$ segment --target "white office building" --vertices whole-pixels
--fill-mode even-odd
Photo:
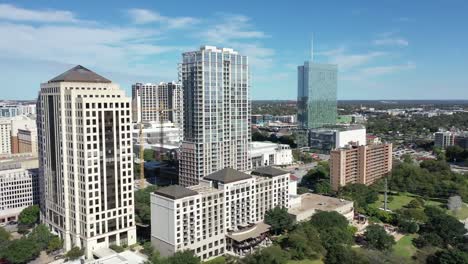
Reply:
[[[254,170],[250,175],[230,168],[226,168],[208,175],[202,179],[198,185],[186,187],[175,185],[159,189],[151,195],[151,238],[153,246],[164,256],[169,256],[178,251],[191,250],[204,261],[226,253],[242,256],[261,246],[268,246],[271,242],[267,235],[270,227],[263,222],[265,212],[276,207],[289,207],[289,195],[290,173],[271,167],[265,167]]]
[[[11,120],[8,118],[0,118],[0,154],[10,154],[11,152]]]
[[[132,143],[131,100],[117,84],[79,65],[41,85],[38,101],[38,148],[39,152],[41,199],[41,219],[55,233],[64,240],[64,249],[69,251],[74,245],[84,249],[86,258],[92,258],[94,251],[114,245],[130,245],[136,243],[136,232],[134,214],[133,192],[134,188]]]
[[[448,131],[444,131],[442,132],[436,132],[434,135],[435,139],[434,144],[435,147],[438,147],[444,149],[450,146],[456,145],[455,144],[455,137],[456,137],[455,133]]]
[[[249,97],[249,67],[248,58],[231,49],[225,48],[218,48],[211,46],[205,46],[196,51],[183,53],[183,60],[180,68],[180,72],[184,93],[184,141],[181,147],[179,168],[180,172],[179,183],[184,186],[196,185],[201,178],[224,168],[229,167],[242,171],[250,169],[249,148],[249,143],[251,139],[249,122],[251,109]]]
[[[38,169],[27,169],[22,167],[20,162],[18,163],[2,163],[0,165],[0,225],[5,224],[11,221],[17,221],[18,217],[22,210],[31,205],[38,204],[39,200],[38,173]]]
[[[292,151],[289,145],[285,144],[281,144],[269,142],[261,142],[255,141],[250,143],[250,156],[252,164],[252,168],[255,168],[274,165],[279,166],[284,165],[288,165],[292,164],[293,160]]]
[[[137,83],[132,86],[132,101],[133,111],[132,115],[133,121],[137,123],[144,122],[164,122],[169,121],[175,124],[176,126],[181,127],[183,122],[183,93],[181,84],[174,82],[162,82],[158,84],[152,83]]]

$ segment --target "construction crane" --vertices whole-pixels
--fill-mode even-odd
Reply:
[[[158,152],[157,151],[158,156],[158,160],[162,162],[163,154],[162,154],[164,146],[164,120],[162,116],[163,112],[178,112],[181,110],[177,109],[152,108],[145,108],[141,110],[143,111],[156,111],[159,113],[160,131],[159,138],[160,148]],[[140,188],[145,188],[146,182],[144,175],[144,148],[143,125],[144,127],[143,122],[140,122],[139,131],[139,135],[140,151],[139,155],[140,161]]]

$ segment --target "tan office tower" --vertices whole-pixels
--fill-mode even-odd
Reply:
[[[341,187],[353,183],[360,183],[370,185],[390,172],[392,168],[392,143],[388,144],[379,144],[364,146],[351,146],[346,148],[342,148],[331,151],[330,162],[331,185],[333,190],[337,190]]]
[[[196,185],[202,177],[228,167],[241,171],[247,171],[251,165],[248,151],[251,138],[249,122],[250,118],[249,81],[249,67],[248,58],[231,49],[205,46],[196,51],[183,53],[183,61],[181,65],[181,76],[184,93],[184,140],[181,147],[179,169],[179,184],[185,186]]]
[[[41,85],[37,107],[38,145],[40,169],[41,219],[50,229],[64,240],[64,248],[69,251],[74,245],[84,249],[86,258],[92,258],[95,251],[102,248],[106,248],[113,244],[119,245],[136,243],[136,232],[134,216],[133,189],[133,162],[131,128],[131,101],[115,83],[81,66],[77,66]]]

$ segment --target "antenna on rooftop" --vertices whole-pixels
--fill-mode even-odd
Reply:
[[[311,36],[310,49],[310,61],[313,62],[314,49],[314,45],[313,41],[314,43],[313,32]]]

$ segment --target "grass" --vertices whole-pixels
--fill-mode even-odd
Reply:
[[[417,236],[413,234],[410,235],[407,235],[403,237],[394,245],[393,250],[395,254],[406,259],[410,260],[412,256],[416,253],[417,249],[416,248],[412,243],[413,238]]]
[[[388,197],[392,197],[394,199],[390,201],[388,203],[388,208],[393,211],[400,209],[406,205],[412,200],[418,197],[418,196],[413,194],[407,193],[400,193],[396,195],[393,195],[389,194]],[[384,200],[384,196],[383,194],[379,194],[379,200],[370,205],[376,208],[380,208],[383,207]],[[426,205],[428,205],[441,206],[443,203],[439,201],[433,200],[426,200]]]
[[[460,209],[454,212],[449,210],[448,209],[448,214],[453,216],[460,220],[464,220],[468,218],[468,205],[466,204],[464,204]]]
[[[323,261],[321,260],[309,260],[305,259],[307,260],[290,260],[286,263],[289,264],[323,264]]]

